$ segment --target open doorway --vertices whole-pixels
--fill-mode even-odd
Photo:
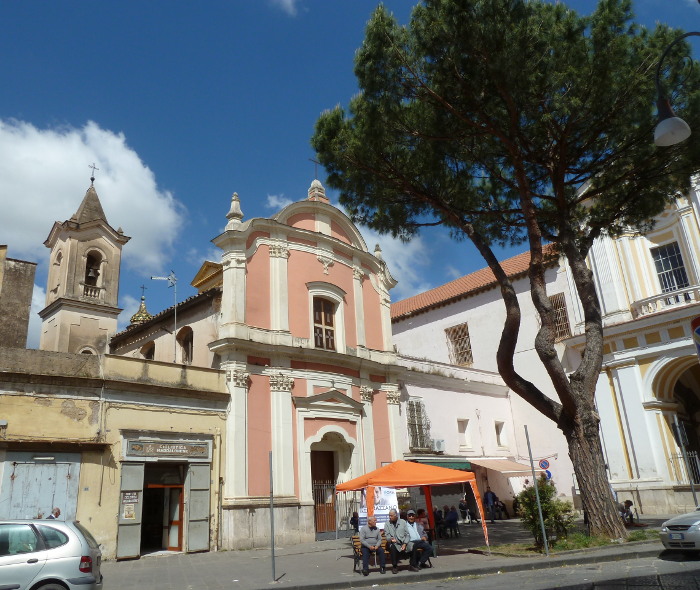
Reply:
[[[186,464],[148,464],[145,469],[144,480],[143,509],[141,531],[141,554],[159,551],[183,551],[184,480]]]

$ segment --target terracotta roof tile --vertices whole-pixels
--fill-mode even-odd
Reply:
[[[490,268],[486,267],[445,284],[395,303],[391,304],[391,313],[392,321],[397,321],[405,318],[475,294],[482,291],[496,287],[497,283],[494,275]],[[510,278],[527,272],[531,254],[527,251],[501,262],[502,267]],[[545,245],[544,250],[545,256],[552,256],[551,261],[556,261],[554,245]]]

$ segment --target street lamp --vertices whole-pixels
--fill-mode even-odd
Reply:
[[[658,146],[666,147],[677,144],[687,139],[691,134],[691,130],[687,123],[681,118],[676,116],[671,106],[669,98],[662,90],[660,82],[660,75],[663,62],[672,47],[682,40],[690,36],[700,36],[700,32],[689,32],[679,36],[675,39],[667,46],[658,63],[655,80],[657,92],[657,108],[659,121],[654,132],[654,143]]]
[[[151,276],[151,280],[161,280],[168,281],[168,287],[174,287],[174,329],[173,333],[174,341],[174,363],[178,362],[177,361],[177,288],[176,286],[177,282],[177,278],[174,272],[171,269],[171,273],[165,277],[155,276]]]

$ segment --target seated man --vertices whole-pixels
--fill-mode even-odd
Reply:
[[[407,514],[408,521],[407,524],[407,529],[409,533],[409,541],[407,550],[411,552],[410,566],[409,571],[417,571],[421,568],[430,567],[427,563],[433,552],[432,547],[422,525],[416,522],[416,514],[413,510],[409,510]]]
[[[392,574],[398,574],[398,562],[401,554],[410,554],[410,571],[419,571],[415,564],[414,555],[415,542],[410,540],[413,533],[409,532],[409,524],[404,520],[399,518],[398,512],[393,509],[389,511],[389,521],[385,523],[384,530],[385,536],[389,544],[390,553],[392,564]],[[415,511],[409,510],[407,516],[408,519],[415,522]],[[419,530],[413,527],[414,534]]]
[[[369,573],[369,556],[371,552],[375,552],[379,561],[381,574],[385,574],[385,555],[382,544],[381,530],[377,528],[376,524],[377,520],[375,516],[370,516],[367,521],[367,525],[363,526],[360,530],[359,535],[361,546],[363,565],[362,573],[366,577]]]
[[[624,503],[618,504],[618,509],[622,518],[626,524],[633,524],[634,516],[631,508],[634,503],[630,500],[625,500]]]

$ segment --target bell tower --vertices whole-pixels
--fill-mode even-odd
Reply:
[[[114,230],[107,221],[91,177],[92,182],[76,213],[68,220],[61,223],[55,222],[44,245],[51,250],[46,297],[46,306],[39,314],[42,320],[40,349],[61,352],[96,354],[107,353],[108,338],[117,331],[117,317],[122,310],[117,307],[121,257],[121,249],[131,239],[124,235],[122,229]]]

